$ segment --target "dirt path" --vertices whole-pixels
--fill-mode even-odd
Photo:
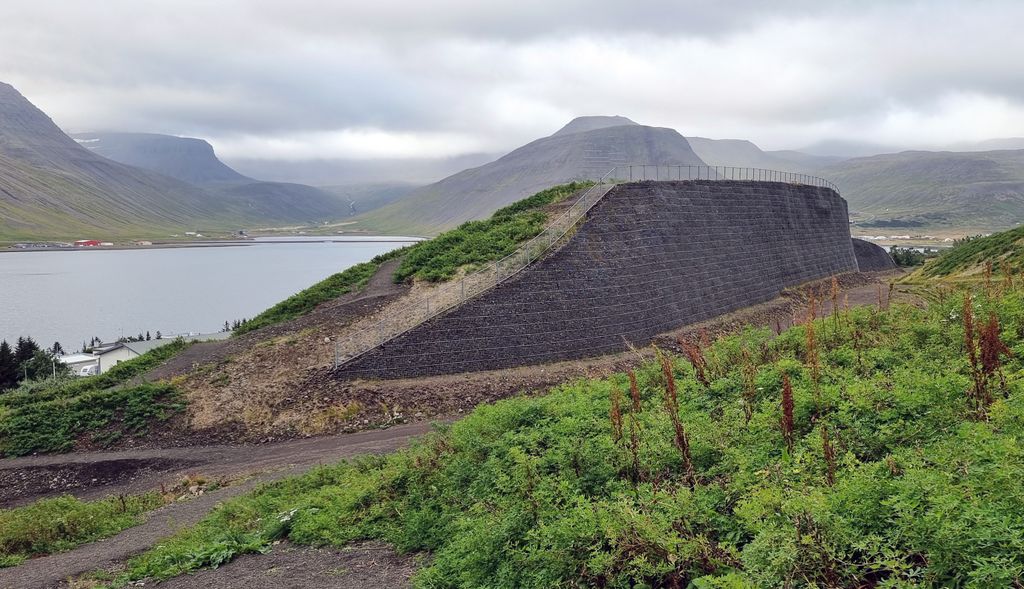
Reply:
[[[215,477],[236,477],[257,474],[244,482],[221,488],[191,500],[166,506],[151,513],[144,523],[106,540],[82,546],[74,550],[30,560],[17,567],[0,570],[0,589],[43,588],[55,587],[67,578],[120,563],[180,529],[195,524],[220,502],[245,493],[262,483],[301,473],[319,464],[331,464],[341,459],[359,455],[391,452],[405,445],[413,438],[430,430],[429,424],[417,423],[384,430],[293,441],[257,447],[217,446],[199,448],[90,453],[59,456],[31,457],[0,461],[0,468],[6,471],[27,470],[67,465],[106,464],[123,460],[165,460],[171,462],[187,458],[192,464],[192,471]],[[171,470],[113,485],[68,489],[74,494],[81,496],[141,491],[158,486],[161,478],[173,480],[187,471]]]
[[[397,555],[391,547],[378,542],[362,542],[339,549],[302,547],[283,542],[266,555],[245,555],[217,569],[201,571],[170,580],[159,587],[170,589],[312,589],[357,589],[378,588],[401,589],[411,586],[409,580],[415,570],[416,558],[411,556]]]

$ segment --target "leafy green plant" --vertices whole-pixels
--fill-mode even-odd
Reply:
[[[467,222],[428,241],[414,245],[409,250],[395,274],[396,282],[414,278],[434,282],[449,280],[463,267],[474,267],[500,259],[514,252],[521,243],[539,234],[544,228],[548,218],[542,209],[546,206],[565,199],[581,190],[591,187],[593,182],[575,182],[550,188],[497,211],[488,220]]]
[[[17,565],[27,558],[68,550],[82,544],[108,537],[141,522],[141,514],[164,505],[164,499],[156,492],[138,495],[113,496],[94,501],[82,501],[70,496],[44,499],[23,507],[7,510],[0,510],[0,567]]]
[[[806,361],[807,326],[795,326],[774,337],[769,330],[750,330],[703,347],[697,364],[662,359],[629,373],[565,384],[542,396],[516,398],[483,407],[398,453],[324,467],[229,501],[197,525],[130,561],[115,585],[146,578],[161,579],[222,562],[246,552],[265,551],[282,536],[299,543],[340,546],[358,539],[380,538],[402,551],[431,551],[432,557],[414,579],[418,588],[591,586],[614,588],[657,587],[1013,587],[1024,582],[1024,379],[1024,294],[1012,289],[973,300],[979,317],[992,317],[998,328],[984,327],[1013,355],[1000,354],[997,372],[1005,380],[979,420],[972,400],[972,369],[964,356],[963,296],[950,296],[926,309],[903,306],[845,311],[840,321],[816,320],[817,384]],[[627,409],[619,392],[629,387],[631,400]],[[695,365],[705,367],[702,383]],[[664,405],[665,411],[639,409]]]
[[[126,434],[140,435],[146,432],[152,422],[165,420],[184,409],[184,401],[176,388],[168,382],[88,391],[72,397],[62,397],[25,404],[0,412],[0,456],[19,456],[37,452],[61,452],[71,450],[79,436],[88,435],[97,443],[110,442]]]

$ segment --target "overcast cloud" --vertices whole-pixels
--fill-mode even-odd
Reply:
[[[796,148],[829,138],[918,147],[1024,134],[1023,2],[954,1],[626,2],[531,0],[498,3],[474,0],[325,2],[321,0],[98,0],[4,0],[0,5],[0,81],[10,82],[68,131],[114,130],[155,132],[208,138],[226,158],[410,158],[504,151],[555,130],[576,115],[620,114],[645,124],[674,127],[686,135],[749,138],[766,148]]]

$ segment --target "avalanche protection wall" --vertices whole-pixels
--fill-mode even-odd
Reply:
[[[878,245],[861,239],[853,238],[852,243],[860,272],[870,272],[892,270],[896,270],[896,265],[891,257],[885,249]]]
[[[594,356],[625,350],[627,343],[644,345],[655,335],[772,299],[786,287],[858,269],[850,234],[846,202],[832,189],[773,182],[727,181],[634,182],[615,187],[598,203],[564,246],[491,290],[342,365],[335,373],[340,378],[397,378],[487,370]]]

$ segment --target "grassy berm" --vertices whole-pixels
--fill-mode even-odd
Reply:
[[[362,288],[384,262],[399,257],[404,257],[394,276],[396,282],[418,279],[430,282],[441,282],[454,277],[461,268],[472,269],[488,262],[498,260],[513,253],[521,243],[539,234],[549,219],[544,207],[564,200],[576,193],[593,185],[593,182],[574,182],[552,187],[497,211],[489,219],[469,222],[429,240],[389,252],[335,274],[273,306],[234,331],[238,335],[305,315],[321,304]]]
[[[685,357],[666,356],[629,374],[566,384],[541,397],[512,399],[487,406],[396,454],[326,467],[260,489],[222,505],[203,521],[130,561],[113,586],[143,579],[161,579],[225,562],[241,553],[266,551],[281,537],[302,544],[342,546],[359,539],[379,537],[403,551],[429,551],[432,555],[413,581],[421,588],[478,587],[739,588],[754,587],[1022,587],[1024,573],[1024,290],[1007,283],[976,294],[938,294],[930,308],[856,309],[793,327],[775,338],[770,331],[752,330],[705,345],[687,345]]]
[[[146,433],[153,421],[164,421],[185,408],[184,402],[175,386],[167,382],[130,385],[129,381],[168,359],[190,344],[179,340],[153,350],[137,358],[118,364],[102,375],[75,379],[51,380],[29,383],[0,395],[0,456],[18,456],[41,452],[61,452],[71,450],[82,436],[96,446],[110,445],[126,435],[140,435]]]

